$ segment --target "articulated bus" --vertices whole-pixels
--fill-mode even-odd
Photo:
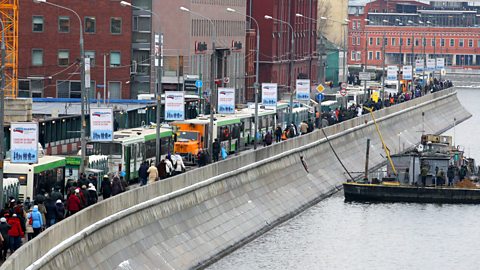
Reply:
[[[34,196],[42,192],[51,192],[53,188],[60,188],[63,195],[64,194],[65,182],[65,170],[66,162],[65,157],[53,156],[44,156],[38,158],[38,163],[32,164],[11,163],[10,160],[6,160],[4,164],[4,178],[14,178],[18,179],[20,184],[19,199],[24,200],[27,196],[34,200]]]
[[[121,175],[124,171],[126,181],[130,181],[138,178],[138,169],[143,161],[155,162],[156,146],[156,130],[154,126],[150,128],[142,128],[126,129],[114,132],[114,139],[110,142],[95,142],[87,144],[87,155],[104,155],[109,156],[108,167],[109,173]],[[160,128],[161,148],[161,155],[166,155],[173,150],[172,128]]]

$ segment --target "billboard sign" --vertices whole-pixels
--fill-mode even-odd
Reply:
[[[184,96],[184,92],[180,91],[165,91],[165,120],[170,121],[184,120],[185,118],[185,113]]]
[[[233,88],[218,88],[218,113],[223,114],[234,114],[235,112],[235,89]]]
[[[417,59],[415,62],[416,72],[423,72],[424,70],[424,60],[422,59]]]
[[[262,104],[267,107],[275,107],[276,109],[277,101],[277,91],[278,87],[277,83],[262,83]]]
[[[296,99],[298,100],[302,100],[306,101],[310,100],[310,80],[308,79],[297,79],[296,82]]]
[[[38,163],[38,123],[24,122],[18,123],[11,123],[11,137],[11,146],[10,150],[11,156],[11,163]]]
[[[413,78],[413,69],[411,65],[405,65],[407,66],[403,66],[403,79],[406,80],[412,80]]]
[[[445,68],[445,59],[443,58],[436,58],[436,70],[441,70]]]
[[[388,66],[387,69],[387,80],[397,80],[398,68],[397,66]]]
[[[427,62],[426,71],[435,71],[436,67],[436,59],[427,59]]]
[[[113,117],[113,108],[91,108],[90,113],[90,140],[93,141],[99,142],[112,141],[113,139],[114,122]]]

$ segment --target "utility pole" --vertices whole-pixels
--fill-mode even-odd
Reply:
[[[106,61],[107,53],[104,53],[103,57],[104,63],[104,67],[103,74],[104,80],[103,97],[104,100],[103,100],[104,105],[106,105],[107,94],[105,93],[107,93],[106,76]]]
[[[5,30],[3,22],[0,19],[1,28],[2,26],[1,41],[1,73],[0,96],[0,189],[1,187],[0,194],[0,203],[3,207],[4,203],[3,189],[4,167],[4,162],[5,148],[4,141],[5,143],[4,125],[4,121],[5,113],[4,115],[5,107],[5,93],[4,95],[5,87],[5,62],[6,52],[5,37],[5,33],[4,35]]]
[[[365,59],[364,63],[363,72],[366,72],[367,68],[368,60],[368,33],[365,28]],[[364,102],[368,101],[367,100],[366,94],[367,92],[367,82],[365,79],[364,84]]]
[[[382,104],[382,108],[384,104],[384,102],[385,84],[385,70],[386,58],[385,60],[386,52],[385,54],[386,46],[386,34],[384,30],[383,34],[382,43],[382,82],[382,86],[381,97],[380,97]],[[397,78],[398,80],[398,77]]]

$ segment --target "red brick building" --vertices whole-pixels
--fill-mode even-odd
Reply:
[[[19,71],[19,97],[43,97],[80,98],[80,66],[78,61],[80,57],[79,38],[79,20],[72,12],[45,4],[38,4],[30,1],[19,1]],[[84,29],[84,40],[86,57],[91,58],[91,84],[90,97],[97,97],[97,93],[103,94],[103,88],[97,87],[104,84],[104,54],[107,54],[106,69],[106,77],[107,87],[111,99],[127,99],[131,97],[129,84],[130,76],[131,48],[132,18],[131,9],[121,7],[117,2],[109,1],[79,1],[54,0],[50,2],[73,9],[81,18]]]
[[[317,81],[317,64],[318,58],[316,54],[316,23],[305,18],[298,17],[294,14],[298,13],[310,18],[317,19],[317,0],[258,0],[256,1],[248,1],[247,9],[258,22],[260,26],[260,82],[271,82],[278,83],[280,93],[284,93],[289,91],[288,86],[292,85],[290,79],[290,71],[291,31],[289,25],[272,20],[268,20],[263,16],[268,15],[280,20],[288,22],[293,27],[294,31],[295,50],[293,57],[294,61],[293,70],[293,85],[297,77],[310,78],[312,82]]]
[[[383,61],[383,47],[382,40],[385,39],[385,58],[386,64],[414,64],[416,59],[445,58],[445,66],[456,67],[465,67],[480,68],[480,35],[478,7],[459,2],[454,3],[440,2],[433,2],[429,4],[413,1],[378,0],[367,4],[363,7],[349,7],[349,13],[348,66],[353,67],[361,67],[365,64],[369,67],[381,68]]]

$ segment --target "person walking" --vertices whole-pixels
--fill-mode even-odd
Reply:
[[[282,128],[280,126],[277,126],[276,130],[275,128],[275,142],[277,143],[281,141],[282,132]]]
[[[218,162],[219,158],[220,150],[221,152],[220,144],[217,138],[216,137],[213,143],[212,149],[213,153],[213,158],[214,162]]]
[[[56,205],[56,221],[57,223],[64,219],[65,217],[65,207],[61,200],[59,198],[56,202],[55,207]]]
[[[144,161],[141,165],[138,172],[140,181],[140,186],[146,185],[147,184],[148,172],[147,174],[148,166],[146,161]]]
[[[10,240],[8,232],[10,230],[11,226],[7,223],[7,219],[5,217],[1,217],[0,220],[0,232],[4,241],[3,240],[2,246],[2,250],[0,258],[1,260],[5,260],[7,256],[7,254],[10,244]]]
[[[273,140],[273,139],[272,135],[270,131],[269,130],[265,136],[264,140],[265,142],[265,146],[268,146],[272,144]]]
[[[183,160],[181,156],[179,155],[172,155],[172,159],[175,158],[175,162],[174,171],[175,175],[180,174],[184,172],[185,172],[186,168],[183,162]]]
[[[112,196],[114,196],[123,192],[124,190],[124,189],[119,177],[115,176],[113,179],[112,184]]]
[[[47,197],[47,198],[44,204],[45,204],[46,212],[45,216],[46,218],[44,226],[47,227],[49,227],[55,224],[56,220],[56,215],[55,211],[56,211],[55,201],[51,197]]]
[[[455,167],[452,165],[450,165],[447,170],[448,186],[453,186],[453,182],[455,175]]]
[[[158,170],[154,164],[152,163],[150,167],[149,167],[147,171],[148,175],[148,184],[151,184],[157,181],[158,177]]]
[[[8,232],[9,237],[10,241],[10,249],[12,253],[17,250],[20,246],[21,244],[21,240],[24,236],[24,232],[20,223],[20,219],[17,216],[17,214],[13,214],[12,217],[9,218],[7,222],[11,226]]]
[[[38,205],[34,205],[33,210],[32,212],[27,215],[27,219],[29,224],[32,225],[33,230],[33,234],[32,239],[39,235],[44,225],[42,215],[39,211],[39,209]]]
[[[112,189],[110,180],[108,176],[109,175],[104,175],[103,179],[101,183],[101,190],[100,190],[102,194],[104,200],[110,197],[112,192]]]
[[[79,189],[75,189],[75,192],[69,196],[67,200],[66,207],[68,212],[68,216],[70,216],[76,213],[81,210],[81,202],[79,196]]]
[[[95,204],[98,200],[98,196],[97,191],[95,187],[92,183],[89,183],[89,188],[87,190],[87,202],[88,206]]]

